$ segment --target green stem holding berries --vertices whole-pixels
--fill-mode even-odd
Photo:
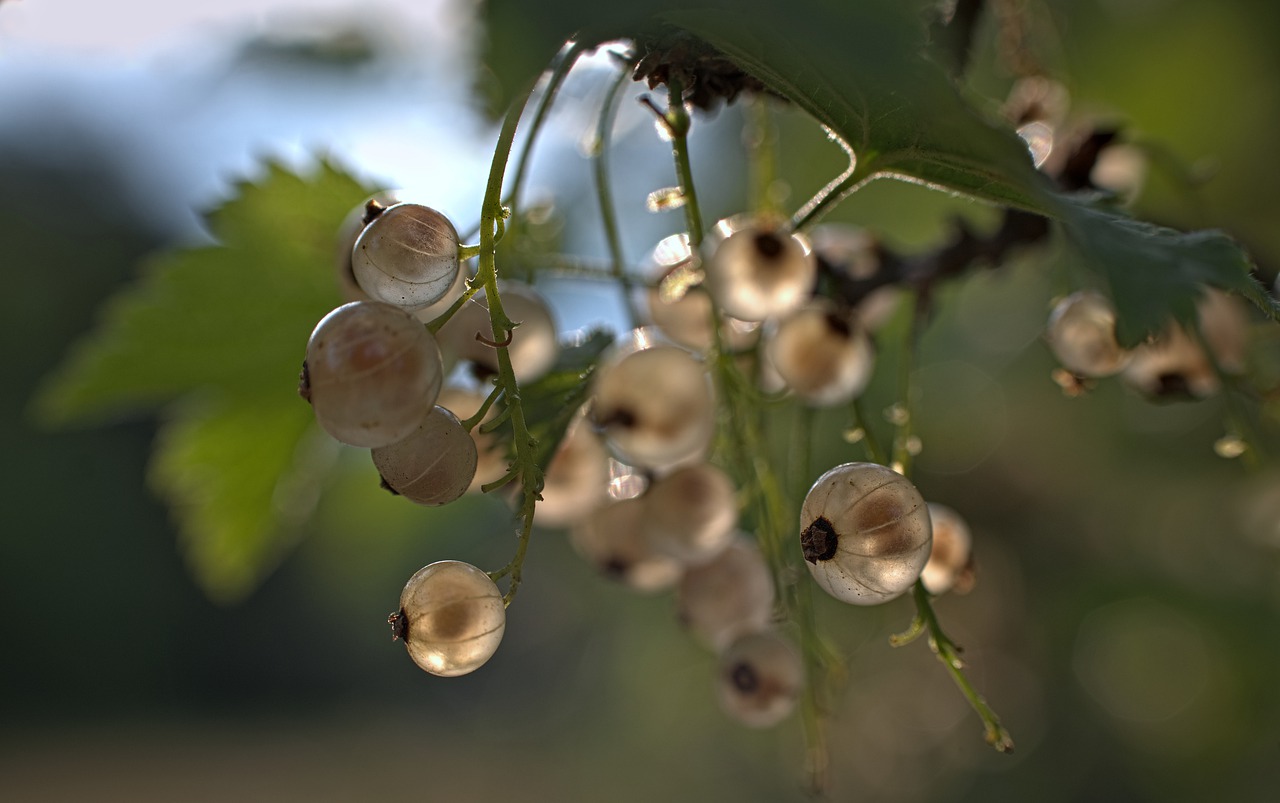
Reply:
[[[921,580],[917,580],[913,588],[913,597],[918,611],[907,631],[892,637],[889,642],[894,646],[905,645],[927,632],[930,646],[950,675],[970,705],[979,716],[984,724],[986,741],[1002,753],[1011,753],[1014,748],[1012,737],[997,715],[973,686],[963,671],[963,663],[959,655],[960,649],[944,632],[932,607],[930,595]]]
[[[497,386],[502,390],[513,433],[514,460],[509,474],[497,482],[498,487],[512,480],[520,480],[523,498],[520,510],[521,525],[516,553],[506,566],[490,575],[494,580],[509,576],[508,589],[503,599],[505,605],[510,605],[520,585],[522,567],[531,536],[535,509],[542,483],[542,473],[537,461],[537,442],[528,429],[508,348],[504,344],[497,346],[498,369]],[[515,98],[501,127],[482,206],[478,266],[471,288],[484,287],[488,304],[492,329],[499,343],[510,339],[498,333],[511,333],[515,326],[503,309],[497,285],[496,247],[503,221],[507,213],[502,201],[502,189],[506,165],[519,121],[532,90],[530,85]]]

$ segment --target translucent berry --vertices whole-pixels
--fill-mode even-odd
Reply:
[[[441,387],[443,370],[438,346],[422,324],[404,310],[381,302],[351,302],[332,311],[318,323],[308,342],[300,391],[312,404],[318,423],[336,439],[350,445],[370,448],[388,445],[409,437],[431,410]]]
[[[706,563],[686,570],[677,587],[677,603],[680,620],[699,638],[715,650],[722,650],[738,636],[766,629],[774,615],[775,595],[771,576],[757,543],[738,533],[726,549]]]
[[[1121,376],[1125,382],[1146,395],[1154,397],[1170,397],[1187,396],[1203,399],[1216,393],[1220,386],[1220,380],[1212,362],[1199,342],[1179,325],[1171,323],[1154,341],[1134,349],[1133,358]],[[1248,312],[1239,297],[1214,289],[1207,289],[1197,304],[1199,330],[1218,365],[1226,373],[1240,373],[1245,370],[1249,338]]]
[[[458,234],[449,219],[436,210],[420,204],[400,203],[385,208],[366,225],[356,241],[352,257],[353,273],[358,284],[371,298],[407,308],[415,309],[439,302],[455,284],[461,268],[458,252]]]
[[[738,517],[736,490],[732,481],[725,472],[708,463],[696,463],[676,470],[654,481],[642,499],[647,508],[643,523],[644,534],[655,550],[687,565],[695,565],[711,559],[727,547],[733,538]]]
[[[814,483],[803,503],[800,522],[802,551],[811,574],[822,588],[839,600],[860,605],[878,604],[897,597],[913,585],[927,561],[931,550],[931,528],[928,510],[917,489],[905,477],[890,469],[874,463],[847,463],[829,470]]]
[[[483,485],[499,480],[507,473],[510,462],[507,446],[496,434],[482,431],[482,424],[495,418],[496,410],[491,406],[484,419],[469,432],[477,453],[477,462],[475,474],[467,491],[477,494]],[[474,417],[486,399],[486,395],[477,391],[453,386],[446,386],[441,392],[437,403],[452,413],[461,421]]]
[[[881,248],[878,240],[866,230],[855,226],[834,223],[818,225],[810,233],[813,251],[822,269],[853,282],[864,282],[876,276],[881,270]],[[864,329],[870,332],[878,331],[890,318],[898,307],[902,292],[895,284],[885,284],[869,291],[855,303],[855,311]]]
[[[953,589],[960,593],[966,593],[972,586],[972,540],[969,528],[961,516],[949,507],[931,502],[928,506],[932,530],[932,545],[929,559],[921,573],[920,579],[930,594],[939,595]]]
[[[1130,357],[1129,352],[1119,346],[1116,340],[1116,316],[1110,303],[1105,297],[1090,291],[1079,291],[1061,300],[1051,313],[1047,327],[1046,336],[1050,349],[1061,364],[1075,376],[1096,378],[1112,375],[1123,369]]]
[[[630,498],[612,502],[596,509],[570,530],[570,540],[577,551],[604,574],[636,590],[647,592],[662,590],[673,586],[680,574],[680,564],[654,551],[641,531],[646,508],[640,498]]]
[[[450,560],[433,563],[421,569],[410,578],[401,595],[400,608],[390,619],[395,637],[404,640],[410,656],[419,667],[432,674],[449,677],[470,673],[488,661],[498,648],[505,630],[505,609],[502,594],[487,574],[470,564]]]
[[[550,309],[542,295],[531,286],[516,281],[501,281],[499,285],[499,295],[506,315],[516,326],[512,332],[494,333],[484,293],[478,294],[452,317],[437,333],[448,361],[465,360],[474,364],[477,375],[492,376],[498,372],[497,344],[506,344],[516,379],[522,383],[534,381],[544,375],[554,364],[559,352],[556,325]]]
[[[816,281],[817,265],[806,240],[786,230],[780,222],[765,217],[747,222],[737,229],[734,221],[721,221],[716,230],[719,239],[706,266],[705,284],[713,299],[727,314],[745,321],[759,321],[797,309],[809,298]]]
[[[659,345],[629,353],[599,367],[594,382],[591,415],[594,424],[604,435],[609,448],[624,462],[641,467],[659,469],[700,457],[708,448],[714,429],[715,402],[710,383],[702,363],[687,351],[674,346]]]
[[[701,262],[691,253],[687,234],[678,234],[662,239],[651,253],[645,267],[654,285],[645,291],[645,300],[650,319],[671,341],[694,351],[704,353],[711,349],[715,342],[711,298],[700,284],[702,277]],[[748,349],[758,337],[758,326],[724,316],[721,335],[723,345],[730,350]]]
[[[344,301],[371,300],[368,294],[360,287],[355,278],[352,261],[353,253],[357,239],[369,222],[388,207],[403,201],[402,190],[388,190],[371,195],[347,214],[338,230],[335,266],[340,290]]]
[[[804,672],[800,655],[791,643],[776,632],[767,631],[744,635],[733,642],[722,655],[719,663],[718,697],[725,712],[744,725],[756,728],[771,727],[787,717],[795,708],[803,688]]]
[[[785,317],[772,328],[767,336],[766,355],[769,362],[787,386],[808,403],[817,406],[831,406],[846,403],[861,394],[872,376],[875,358],[874,345],[854,314],[839,310],[830,301],[822,300],[812,302]]]
[[[592,432],[583,419],[578,418],[570,426],[545,472],[542,499],[536,506],[535,521],[542,527],[568,527],[580,521],[605,502],[610,475],[608,456],[598,437]]]
[[[477,454],[475,443],[452,412],[437,405],[408,438],[390,445],[372,449],[372,459],[387,487],[415,503],[433,506],[446,504],[459,498],[466,492],[476,472]]]

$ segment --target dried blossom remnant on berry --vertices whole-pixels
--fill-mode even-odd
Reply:
[[[763,93],[785,100],[771,91],[759,80],[745,72],[721,52],[706,42],[683,31],[665,29],[644,34],[636,39],[636,51],[639,57],[633,72],[633,80],[646,81],[650,89],[669,84],[673,78],[684,88],[683,99],[702,111],[714,111],[721,101],[730,105],[742,92]]]
[[[811,563],[828,560],[834,557],[837,551],[839,537],[830,521],[824,517],[820,517],[805,529],[801,535],[802,550],[805,560]]]

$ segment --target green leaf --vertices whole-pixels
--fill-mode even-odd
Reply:
[[[1252,263],[1240,246],[1219,230],[1185,233],[1082,206],[1065,209],[1062,227],[1087,267],[1105,281],[1117,310],[1117,339],[1126,348],[1139,344],[1149,335],[1160,331],[1171,318],[1189,324],[1196,318],[1196,303],[1206,284],[1237,292],[1248,298],[1274,318],[1280,318],[1280,305],[1252,278]]]
[[[301,522],[310,508],[325,450],[312,444],[312,411],[296,394],[299,369],[309,333],[320,318],[341,301],[334,276],[335,233],[344,216],[369,193],[351,177],[325,163],[310,177],[297,176],[278,165],[269,165],[260,183],[239,185],[239,195],[207,215],[218,244],[166,253],[148,263],[141,281],[109,302],[103,322],[55,373],[36,401],[36,411],[46,422],[62,424],[163,406],[167,421],[153,455],[150,483],[174,508],[186,557],[198,582],[216,599],[233,600],[249,592],[297,538]]]
[[[238,402],[184,405],[161,431],[150,468],[150,484],[169,503],[178,524],[184,555],[194,576],[210,597],[221,602],[236,602],[253,590],[302,535],[302,527],[317,503],[323,478],[340,446],[313,425],[310,411],[296,399],[282,398],[251,405]]]
[[[1243,293],[1273,318],[1280,320],[1280,308],[1253,280],[1248,256],[1225,236],[1215,232],[1184,234],[1139,223],[1061,193],[1033,166],[1025,145],[1008,126],[993,124],[966,103],[945,71],[928,57],[926,4],[891,0],[786,0],[703,0],[691,4],[660,0],[598,22],[583,0],[554,0],[536,7],[549,20],[591,20],[590,41],[653,30],[654,20],[672,25],[705,40],[767,86],[811,115],[851,155],[850,171],[833,182],[831,200],[876,178],[897,178],[1000,205],[1018,208],[1059,220],[1083,261],[1101,276],[1114,295],[1121,337],[1131,344],[1161,329],[1171,317],[1187,321],[1205,284]],[[490,8],[490,18],[500,22],[513,11],[498,3]]]

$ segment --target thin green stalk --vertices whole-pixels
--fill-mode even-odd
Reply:
[[[691,125],[691,121],[683,100],[683,88],[679,79],[672,77],[668,84],[668,109],[664,118],[671,137],[677,179],[685,202],[684,207],[691,249],[695,252],[702,244],[704,233],[702,219],[691,168],[687,136]]]
[[[529,132],[520,150],[504,205],[510,208],[515,208],[519,202],[526,175],[533,144],[537,139],[558,93],[569,73],[586,48],[581,42],[575,40],[570,42],[558,53],[549,73],[547,84],[529,127]]]
[[[612,275],[621,285],[631,326],[636,327],[641,319],[633,297],[633,284],[627,271],[612,193],[608,167],[608,155],[618,107],[625,87],[631,74],[625,65],[608,90],[598,118],[594,151],[593,156],[596,191],[612,265]]]
[[[913,296],[913,310],[905,335],[899,365],[898,401],[894,409],[894,419],[895,431],[893,443],[892,468],[905,476],[910,476],[913,455],[911,442],[914,428],[914,417],[911,402],[911,380],[925,315],[924,298],[923,294],[918,293]]]
[[[788,508],[786,496],[765,447],[744,406],[746,381],[723,344],[721,315],[712,304],[713,376],[719,397],[728,409],[725,418],[731,430],[730,444],[734,449],[733,464],[744,468],[756,491],[758,536],[785,611],[797,624],[807,677],[800,709],[806,746],[806,766],[810,789],[817,796],[825,793],[828,758],[823,697],[831,678],[829,652],[817,631],[809,583],[793,582],[793,558],[800,556],[798,539],[791,538],[791,550],[787,549],[788,535],[797,531],[794,513]],[[690,121],[682,100],[681,86],[677,80],[669,81],[669,109],[664,118],[670,131],[677,177],[683,194],[691,248],[697,250],[703,239],[702,220],[692,176],[687,140]]]
[[[482,403],[474,415],[460,422],[463,428],[469,433],[474,429],[476,425],[483,421],[495,402],[503,394],[503,388],[500,386],[495,386]]]
[[[505,170],[521,115],[532,90],[531,85],[516,96],[501,127],[482,206],[478,268],[473,285],[484,287],[489,308],[491,327],[499,343],[507,340],[515,325],[505,313],[497,286],[496,244],[506,212],[502,200],[502,190]],[[531,535],[535,509],[542,483],[542,473],[536,460],[537,444],[527,427],[518,384],[515,377],[508,347],[501,345],[497,348],[498,368],[497,386],[503,390],[506,410],[512,424],[514,455],[510,476],[499,483],[518,478],[522,486],[521,525],[516,554],[507,566],[490,576],[509,577],[508,591],[504,596],[504,604],[510,605],[521,582],[521,571]]]
[[[876,435],[869,425],[869,420],[864,411],[861,397],[856,397],[851,404],[851,410],[855,425],[862,433],[862,440],[871,461],[882,465],[887,465],[888,453],[882,448]]]
[[[965,698],[984,724],[986,741],[1002,753],[1011,753],[1014,748],[1012,737],[997,715],[973,686],[964,673],[958,647],[943,631],[932,606],[930,596],[922,581],[917,580],[912,592],[918,613],[907,632],[891,638],[891,644],[898,646],[908,643],[924,633],[928,633],[930,647],[947,670]]]
[[[744,131],[744,138],[748,156],[751,209],[757,213],[770,214],[778,212],[774,191],[777,181],[777,131],[772,117],[769,99],[765,96],[757,94],[750,97],[746,104],[747,124]]]

